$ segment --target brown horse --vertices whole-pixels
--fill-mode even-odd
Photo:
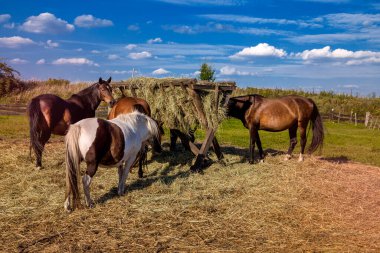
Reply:
[[[297,142],[297,130],[299,127],[301,140],[301,152],[299,157],[299,161],[303,161],[303,156],[307,139],[306,134],[306,130],[309,122],[311,122],[311,128],[313,132],[313,136],[312,141],[308,150],[310,154],[323,145],[324,135],[323,123],[317,107],[313,100],[304,97],[293,95],[276,98],[266,98],[260,95],[255,94],[251,95],[241,96],[230,98],[227,103],[228,116],[234,117],[240,119],[245,127],[249,129],[250,137],[250,158],[249,162],[253,164],[254,158],[254,147],[256,142],[258,147],[260,159],[263,159],[263,152],[258,132],[258,130],[263,130],[273,132],[283,131],[289,129],[290,145],[285,159],[289,160]]]
[[[30,130],[30,144],[33,149],[36,156],[36,168],[42,168],[42,153],[45,145],[50,138],[51,134],[62,135],[66,134],[70,125],[77,122],[82,119],[96,116],[95,115],[95,111],[102,100],[108,103],[112,106],[115,101],[112,95],[112,89],[110,85],[111,77],[106,81],[102,80],[102,78],[96,83],[65,100],[53,94],[42,94],[32,99],[27,110],[29,118]]]
[[[151,115],[151,110],[149,105],[144,99],[132,97],[122,97],[112,108],[108,116],[108,120],[114,119],[121,114],[128,114],[133,112],[138,111],[150,117]],[[153,146],[153,150],[158,153],[162,152],[161,141],[161,137],[164,133],[162,126],[162,124],[157,124],[159,128],[160,133],[157,139],[154,139]],[[146,161],[146,151],[145,145],[139,153],[138,157],[139,161],[139,166],[138,175],[141,179],[143,177],[143,173],[142,166],[145,159]]]

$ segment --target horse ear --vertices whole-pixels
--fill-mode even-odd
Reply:
[[[103,83],[103,81],[101,77],[100,77],[98,82],[100,83],[98,84]]]
[[[112,79],[110,76],[109,79],[108,78],[107,83],[110,83]]]

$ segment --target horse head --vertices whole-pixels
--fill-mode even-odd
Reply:
[[[111,80],[111,76],[107,81],[103,80],[100,76],[97,86],[97,87],[99,91],[101,100],[104,101],[109,104],[110,108],[111,106],[112,108],[116,101],[115,100],[113,97],[112,92],[112,88],[110,84]]]

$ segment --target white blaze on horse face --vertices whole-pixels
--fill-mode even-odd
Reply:
[[[76,123],[76,125],[80,125],[81,129],[81,133],[78,142],[82,157],[85,157],[89,149],[94,142],[94,141],[96,137],[97,127],[98,129],[99,125],[97,118],[87,118]]]

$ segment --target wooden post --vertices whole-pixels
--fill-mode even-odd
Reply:
[[[357,113],[354,113],[355,122],[355,126],[357,126]]]
[[[371,115],[370,112],[366,112],[365,121],[364,125],[366,126],[364,127],[368,127],[368,126],[370,119]]]
[[[196,172],[200,172],[204,166],[204,161],[206,157],[207,153],[208,150],[214,138],[215,132],[216,131],[212,128],[209,128],[207,131],[205,140],[202,145],[197,156],[196,155],[196,160],[194,164],[190,168],[191,171]]]
[[[353,110],[351,110],[350,119],[351,124],[352,123],[353,115]]]
[[[339,110],[338,117],[338,123],[340,123],[341,113]]]

